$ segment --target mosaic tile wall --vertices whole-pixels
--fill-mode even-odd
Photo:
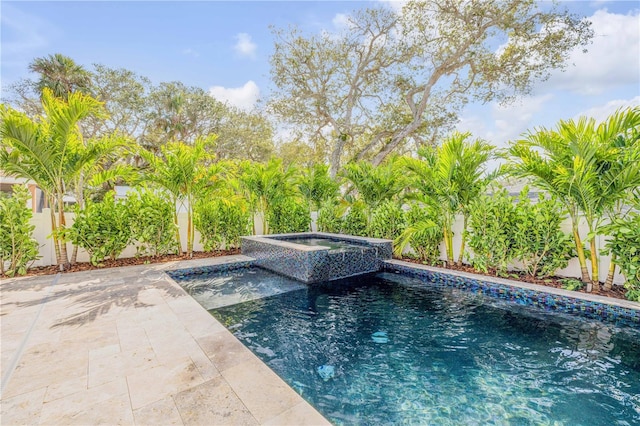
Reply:
[[[166,272],[172,279],[179,281],[197,275],[203,275],[211,273],[222,273],[234,270],[250,267],[256,265],[252,259],[247,261],[241,261],[219,264],[205,266],[167,271]]]
[[[382,261],[391,258],[391,241],[372,239],[370,243],[367,239],[357,239],[358,247],[338,250],[332,250],[313,248],[292,244],[281,245],[269,238],[259,237],[241,237],[242,254],[256,259],[255,264],[264,268],[306,283],[322,282],[380,270],[382,266]],[[294,235],[312,238],[331,238],[336,240],[349,242],[353,240],[335,234],[305,233]],[[277,235],[278,239],[283,239],[281,235]]]
[[[474,293],[478,293],[524,305],[534,306],[549,311],[556,311],[614,323],[620,325],[625,325],[635,327],[640,327],[640,310],[622,307],[614,305],[548,293],[492,282],[487,279],[472,279],[452,274],[419,269],[414,267],[384,262],[383,270],[402,274],[422,279],[434,285],[442,287],[455,287]]]

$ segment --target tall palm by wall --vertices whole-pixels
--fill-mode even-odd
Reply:
[[[294,195],[296,191],[294,179],[296,171],[293,167],[284,167],[281,159],[272,158],[267,164],[262,163],[244,162],[241,167],[242,171],[239,173],[238,182],[242,192],[249,203],[254,214],[257,213],[261,215],[262,223],[262,229],[264,234],[269,234],[269,226],[267,218],[267,213],[271,207],[278,201],[289,196]],[[255,219],[253,219],[253,232],[256,233]]]
[[[543,128],[529,134],[523,139],[512,144],[508,151],[511,160],[510,167],[512,174],[529,178],[536,186],[558,197],[568,210],[572,225],[572,231],[580,264],[582,281],[588,284],[587,290],[599,289],[599,256],[596,237],[607,212],[613,213],[639,184],[640,153],[637,142],[637,135],[640,124],[640,108],[620,110],[599,125],[594,119],[583,117],[577,120],[560,121],[553,131]],[[583,236],[579,233],[579,222],[585,220],[588,230],[586,237],[590,250],[591,276],[588,270]],[[627,138],[633,132],[636,136]],[[610,275],[614,272],[610,267]]]
[[[222,183],[221,177],[223,166],[219,164],[210,164],[213,160],[206,148],[215,142],[215,137],[198,138],[193,145],[188,145],[182,142],[169,142],[161,147],[159,156],[141,148],[139,155],[146,161],[147,166],[142,175],[142,179],[165,191],[176,208],[174,212],[174,222],[176,226],[176,238],[178,249],[182,252],[180,237],[177,208],[182,207],[187,210],[187,255],[192,256],[195,231],[193,220],[193,211],[197,197],[201,196]]]
[[[332,179],[329,173],[329,166],[324,164],[315,164],[314,166],[304,169],[297,183],[298,189],[302,196],[308,204],[310,213],[319,209],[322,203],[337,196],[339,187],[336,181]]]
[[[452,229],[456,214],[461,213],[463,217],[463,233],[459,256],[457,263],[461,265],[464,254],[465,246],[465,235],[468,218],[468,207],[471,201],[484,192],[487,186],[496,174],[487,172],[487,163],[491,156],[493,147],[482,140],[468,141],[472,134],[455,132],[443,141],[441,146],[435,148],[429,147],[421,148],[418,152],[418,158],[404,158],[402,162],[411,179],[410,186],[416,190],[412,197],[420,201],[427,197],[435,200],[435,205],[439,209],[442,222],[448,265],[454,264],[453,235]]]
[[[372,213],[383,201],[391,199],[395,197],[402,192],[407,183],[395,159],[393,159],[381,165],[375,166],[366,161],[361,161],[347,164],[340,173],[339,176],[347,180],[351,187],[347,192],[346,199],[359,200],[364,203],[367,217],[367,223],[371,223],[371,217]]]
[[[23,113],[6,107],[0,108],[0,133],[3,143],[0,149],[0,168],[9,175],[33,180],[45,194],[51,206],[52,235],[58,265],[63,269],[69,264],[67,251],[63,236],[66,225],[64,213],[64,195],[71,190],[71,183],[79,170],[96,160],[97,152],[80,153],[86,148],[78,124],[85,117],[102,114],[103,110],[100,102],[79,92],[69,94],[67,101],[54,95],[50,89],[44,88],[42,96],[43,116],[33,120]],[[55,215],[57,209],[57,220]]]

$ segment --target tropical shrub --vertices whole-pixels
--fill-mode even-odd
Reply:
[[[515,230],[516,215],[512,197],[510,197],[506,190],[502,189],[491,195],[483,195],[470,204],[470,211],[468,237],[468,245],[474,251],[470,262],[474,268],[486,273],[490,269],[495,269],[497,276],[506,274],[508,264],[515,258],[515,250],[512,237]]]
[[[410,205],[409,210],[405,212],[406,227],[398,238],[394,242],[394,251],[399,257],[409,245],[419,260],[426,264],[434,265],[439,261],[440,255],[440,245],[444,236],[442,224],[439,220],[438,211],[431,206],[415,202]]]
[[[394,240],[399,237],[406,227],[405,216],[401,206],[396,202],[390,200],[386,200],[373,210],[368,229],[368,236],[376,238],[382,238]]]
[[[368,224],[364,204],[360,202],[356,202],[350,206],[349,210],[343,221],[341,229],[341,233],[350,235],[361,236],[366,236]]]
[[[616,219],[610,224],[603,228],[603,231],[610,235],[611,239],[606,243],[607,252],[611,254],[612,260],[620,269],[625,278],[626,297],[631,300],[640,302],[640,214],[636,213],[631,213],[625,218],[620,218]]]
[[[32,237],[32,233],[35,227],[29,223],[33,213],[26,207],[26,203],[29,198],[28,190],[24,187],[15,185],[13,194],[9,196],[4,193],[0,193],[0,275],[4,274],[8,276],[24,275],[27,269],[32,262],[39,258],[39,248],[37,242]]]
[[[288,197],[279,200],[271,205],[267,212],[269,228],[272,233],[284,233],[305,232],[309,230],[311,219],[308,206],[292,197]]]
[[[265,234],[272,233],[271,226],[269,219],[270,213],[273,209],[272,206],[296,194],[296,188],[294,184],[294,180],[296,169],[293,167],[285,167],[280,159],[273,158],[266,164],[245,161],[241,166],[241,172],[238,178],[238,183],[253,213],[258,213],[262,220],[262,229]],[[253,222],[254,234],[257,228]],[[311,215],[307,209],[307,215]],[[255,216],[252,216],[252,220],[255,220]]]
[[[571,220],[575,248],[581,270],[581,280],[587,284],[587,291],[599,288],[599,252],[596,241],[604,216],[615,215],[616,206],[623,205],[630,191],[635,191],[640,185],[640,152],[637,143],[640,132],[640,107],[620,109],[599,124],[594,118],[582,117],[576,120],[560,121],[555,129],[538,129],[517,142],[512,143],[508,150],[510,172],[515,176],[527,178],[536,186],[554,195],[565,207]],[[578,224],[582,221],[586,224],[588,231],[586,237],[580,233]],[[613,280],[614,267],[610,267],[606,285],[610,285]],[[591,258],[591,274],[587,266],[587,257]],[[589,253],[585,248],[585,241],[589,246]]]
[[[533,204],[528,196],[528,187],[520,193],[519,201],[515,206],[515,220],[513,224],[513,240],[514,258],[522,262],[525,272],[531,276],[542,277],[553,275],[557,269],[565,268],[572,256],[573,252],[572,238],[561,230],[560,226],[564,216],[561,207],[555,198],[546,199],[541,193],[537,203]]]
[[[344,207],[340,205],[332,200],[323,203],[318,211],[317,224],[318,230],[321,232],[336,233],[340,233],[343,225]]]
[[[142,191],[129,193],[126,204],[130,214],[132,240],[135,241],[138,255],[147,255],[158,256],[177,252],[177,245],[175,236],[176,226],[173,219],[175,207],[170,200],[152,190],[142,189]]]
[[[454,264],[453,232],[452,228],[457,214],[463,214],[463,230],[466,230],[470,213],[471,203],[484,192],[487,186],[495,177],[497,173],[486,173],[487,164],[492,155],[493,146],[481,140],[470,141],[471,134],[454,132],[437,147],[423,147],[418,150],[418,158],[404,157],[402,163],[410,178],[412,191],[407,196],[427,204],[432,203],[439,211],[439,215],[443,230],[443,235],[448,265]],[[461,265],[465,251],[466,233],[463,233],[457,264]]]
[[[196,229],[201,233],[201,241],[205,251],[210,251],[216,249],[226,249],[238,247],[240,243],[240,236],[249,234],[250,224],[250,212],[247,205],[243,200],[235,198],[217,198],[208,200],[199,200],[195,207],[195,213],[194,217]]]
[[[65,233],[66,238],[75,244],[83,248],[89,253],[91,263],[96,265],[106,258],[116,259],[131,241],[132,236],[130,215],[126,203],[115,199],[114,193],[108,193],[102,202],[98,203],[88,202],[84,210],[77,210],[75,222]]]

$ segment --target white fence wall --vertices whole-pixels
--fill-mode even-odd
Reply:
[[[45,266],[57,264],[52,240],[48,237],[51,233],[50,209],[44,209],[42,213],[34,213],[31,222],[35,226],[34,237],[40,246],[40,252],[41,258],[35,262],[33,266]],[[557,271],[558,275],[563,276],[580,278],[580,272],[578,259],[572,259],[567,268]],[[453,227],[454,233],[454,259],[457,260],[460,247],[462,226],[462,219],[460,215]],[[184,250],[186,247],[186,234],[187,216],[186,212],[179,212],[178,217],[181,233],[181,242]],[[601,255],[600,264],[600,280],[604,281],[607,275],[610,257]],[[119,257],[125,258],[135,256],[136,250],[134,246],[128,246]],[[202,248],[199,231],[195,231],[194,250],[201,252]],[[89,256],[83,249],[79,249],[78,262],[89,262]],[[256,215],[256,230],[258,235],[262,234],[261,216]],[[65,216],[68,226],[72,226],[75,214],[67,212]],[[563,230],[568,233],[572,232],[569,219],[568,219],[563,222]],[[314,212],[312,216],[312,229],[317,231],[316,219],[318,215]],[[615,283],[624,283],[624,277],[616,272]],[[600,248],[604,247],[605,237],[599,237],[597,243]],[[580,230],[582,236],[587,234],[586,225],[581,223]],[[444,244],[441,244],[441,259],[446,260]],[[72,245],[68,243],[69,256],[71,255]],[[513,267],[517,269],[518,265],[514,263]]]

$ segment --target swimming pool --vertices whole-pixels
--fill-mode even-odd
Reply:
[[[450,288],[434,288],[415,278],[383,272],[333,282],[329,285],[311,286],[210,311],[248,347],[334,424],[378,424],[382,423],[437,424],[539,424],[543,423],[600,425],[640,423],[640,331],[631,327],[623,327],[540,310]]]

